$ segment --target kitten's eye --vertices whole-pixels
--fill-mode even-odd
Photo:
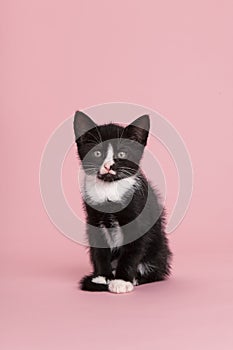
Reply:
[[[101,151],[97,150],[95,151],[94,152],[94,156],[99,158],[99,157],[103,156],[102,155]]]
[[[118,153],[118,158],[120,158],[121,159],[126,158],[126,152],[121,151],[121,152]]]

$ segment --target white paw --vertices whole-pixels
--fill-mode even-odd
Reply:
[[[120,279],[117,279],[110,281],[109,286],[109,291],[115,293],[124,293],[131,292],[134,288],[133,284],[131,282],[122,280]]]
[[[107,284],[106,278],[102,276],[99,276],[92,278],[92,280],[93,283],[102,284]]]

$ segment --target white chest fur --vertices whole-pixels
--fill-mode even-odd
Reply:
[[[116,202],[121,202],[126,195],[134,190],[134,186],[136,183],[136,175],[116,181],[110,182],[106,182],[99,179],[94,175],[85,175],[84,193],[84,198],[94,204],[103,203],[107,201]]]
[[[102,226],[101,225],[102,233],[103,233],[105,237],[109,247],[112,249],[119,247],[123,244],[123,234],[121,229],[119,225],[115,223],[114,227],[106,229],[106,227]]]

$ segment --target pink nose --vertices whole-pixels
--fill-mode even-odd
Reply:
[[[108,171],[110,171],[111,165],[109,163],[105,163],[107,164],[104,164],[104,168]]]

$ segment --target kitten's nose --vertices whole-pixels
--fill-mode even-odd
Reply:
[[[100,170],[100,174],[104,175],[105,174],[109,174],[116,175],[116,171],[114,169],[113,171],[114,162],[110,161],[105,162],[101,167]]]
[[[104,168],[109,172],[111,170],[112,164],[111,162],[107,162],[104,164]]]

